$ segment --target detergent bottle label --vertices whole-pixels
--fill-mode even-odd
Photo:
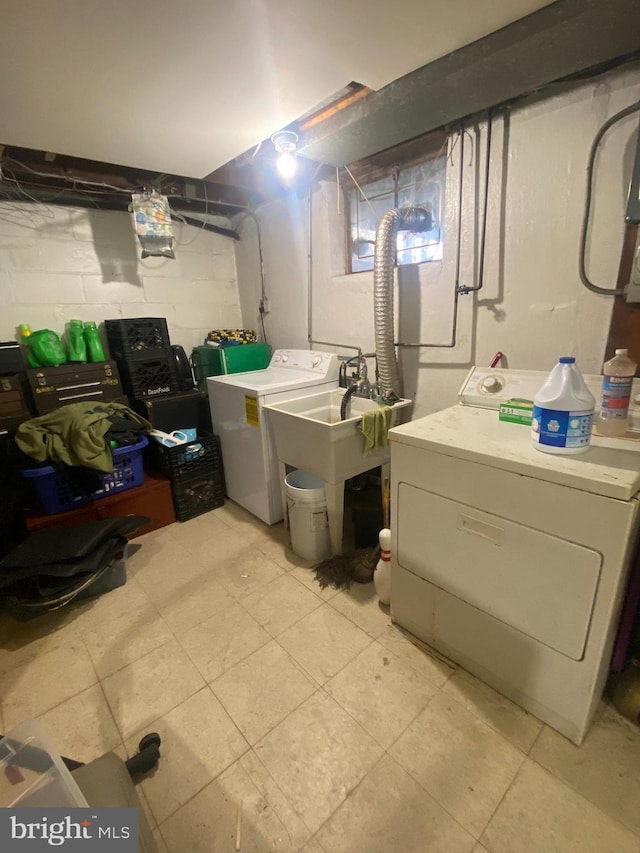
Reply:
[[[632,387],[632,376],[607,376],[605,375],[603,379],[601,407],[606,411],[606,419],[617,419],[626,420],[628,413],[629,404]]]
[[[592,425],[593,412],[579,411],[561,411],[553,409],[549,409],[534,405],[532,423],[532,435],[539,444],[554,447],[565,447],[570,448],[585,447],[589,445]]]

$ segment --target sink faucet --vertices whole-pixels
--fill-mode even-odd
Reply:
[[[347,407],[350,399],[354,396],[370,399],[375,399],[378,393],[377,383],[373,386],[368,378],[367,358],[375,358],[375,353],[368,353],[363,354],[359,351],[358,355],[348,359],[342,363],[340,370],[339,385],[347,389],[343,397],[341,408],[341,420],[345,420]],[[355,369],[349,378],[347,375],[347,367],[355,362]]]
[[[364,353],[359,352],[357,356],[354,356],[341,363],[339,385],[346,388],[350,391],[349,398],[353,395],[370,399],[375,395],[375,388],[371,384],[368,378],[367,358],[376,358],[374,353]],[[351,375],[347,377],[347,368],[355,362],[355,369]]]
[[[360,379],[357,385],[356,395],[359,396],[369,398],[371,393],[371,384],[368,379],[368,370],[365,357],[363,356],[360,369]]]

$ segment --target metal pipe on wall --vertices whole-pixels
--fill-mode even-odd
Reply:
[[[397,343],[396,347],[407,348],[455,348],[457,340],[458,306],[459,296],[480,291],[484,284],[484,269],[490,171],[491,142],[492,138],[492,111],[489,111],[487,122],[486,150],[484,175],[485,181],[483,205],[483,219],[481,237],[479,267],[477,284],[472,286],[460,284],[463,203],[464,157],[465,128],[461,124],[460,131],[460,162],[458,196],[457,235],[455,277],[452,333],[450,342],[446,344],[422,343]]]
[[[382,396],[391,399],[400,391],[400,379],[395,347],[408,349],[429,348],[455,348],[457,341],[458,309],[459,296],[480,291],[484,283],[484,274],[492,131],[492,111],[488,112],[485,154],[483,214],[478,277],[475,285],[460,284],[463,205],[464,197],[464,158],[465,126],[460,125],[460,162],[458,196],[456,257],[453,314],[451,338],[449,343],[419,343],[393,342],[393,271],[395,264],[396,240],[397,231],[402,228],[409,230],[427,230],[423,216],[431,217],[430,212],[423,208],[406,208],[387,211],[378,224],[374,262],[374,322],[376,334],[376,348]],[[307,202],[308,250],[307,254],[308,326],[308,341],[311,347],[314,343],[325,346],[362,351],[359,347],[336,342],[318,341],[313,339],[312,276],[313,271],[312,214],[312,189],[310,185]]]
[[[261,235],[261,231],[259,221],[254,211],[248,209],[240,218],[236,224],[236,229],[239,235],[239,229],[241,225],[247,218],[251,218],[254,222],[256,229],[260,269],[261,285],[261,295],[259,309],[259,313],[264,343],[268,343],[264,320],[265,312],[266,289],[265,280],[265,274]]]
[[[312,225],[313,224],[312,209],[313,195],[312,197],[313,184],[313,180],[309,186],[307,198],[307,228],[308,232],[307,247],[307,287],[308,309],[308,333],[307,338],[310,349],[314,344],[322,346],[329,346],[338,349],[346,349],[356,351],[360,357],[362,352],[361,347],[340,343],[317,340],[313,338],[313,329],[312,325],[313,313],[312,302],[313,290],[312,286],[313,260]]]
[[[480,252],[477,284],[473,286],[459,285],[458,276],[456,274],[456,289],[462,296],[472,292],[477,292],[482,289],[484,282],[484,269],[487,221],[489,188],[492,133],[492,111],[489,109],[487,120],[485,164],[485,181],[483,207],[483,220],[480,247]],[[459,241],[461,235],[459,229]]]
[[[458,306],[461,257],[462,223],[463,193],[464,165],[464,151],[465,129],[462,124],[459,131],[460,149],[459,153],[460,161],[459,176],[458,199],[457,224],[456,263],[455,273],[453,319],[451,341],[446,344],[422,343],[408,343],[400,342],[396,344],[397,347],[409,349],[428,348],[455,348],[457,339]]]
[[[264,265],[261,232],[259,221],[255,213],[248,209],[239,219],[236,224],[236,229],[239,233],[240,226],[247,218],[251,218],[254,222],[256,227],[260,269],[261,281],[261,297],[263,301],[266,296],[265,283],[265,270]]]

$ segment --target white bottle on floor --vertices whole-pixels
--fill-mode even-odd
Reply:
[[[629,358],[627,349],[615,349],[615,356],[604,364],[601,408],[597,423],[598,434],[605,436],[619,436],[624,435],[627,429],[629,404],[633,379],[637,365]]]
[[[380,531],[379,540],[381,551],[380,558],[375,569],[373,578],[375,588],[381,603],[387,605],[390,603],[390,565],[391,553],[390,549],[391,539],[391,532],[389,528],[385,528]]]

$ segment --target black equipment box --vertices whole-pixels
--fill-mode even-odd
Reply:
[[[0,342],[0,375],[8,375],[20,373],[24,371],[26,367],[20,345],[14,341]]]
[[[24,372],[16,374],[0,376],[0,431],[14,431],[18,425],[32,417],[29,404],[30,396],[29,389]]]
[[[206,393],[191,391],[168,397],[161,397],[153,399],[135,400],[132,405],[137,412],[151,422],[153,427],[167,433],[179,429],[196,427],[199,431],[213,433],[208,397]]]
[[[37,413],[44,414],[66,404],[88,401],[105,402],[116,401],[120,402],[124,394],[116,364],[111,361],[84,364],[78,363],[69,363],[53,367],[41,367],[27,370],[27,375],[34,399]]]

